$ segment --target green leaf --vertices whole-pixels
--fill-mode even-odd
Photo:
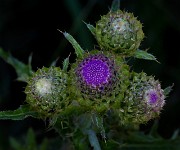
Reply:
[[[139,49],[135,52],[134,57],[140,59],[151,60],[155,61],[159,63],[156,58],[156,57],[146,51],[142,50],[139,50]]]
[[[31,68],[31,64],[30,63],[31,63],[32,55],[30,55],[29,59],[29,64],[27,65],[23,63],[15,58],[9,53],[2,50],[4,49],[0,48],[0,57],[5,61],[14,67],[16,71],[18,77],[17,80],[20,81],[27,82],[27,81],[29,77],[32,73],[33,72]]]
[[[26,141],[28,148],[29,149],[35,150],[37,146],[36,141],[36,139],[34,131],[33,132],[32,128],[29,128],[28,131]]]
[[[11,137],[10,139],[10,143],[11,147],[15,150],[22,150],[23,148],[21,144],[14,138]]]
[[[85,21],[84,23],[85,23],[87,27],[94,36],[95,36],[95,27],[93,25],[89,24],[88,25]]]
[[[172,142],[168,141],[164,141],[166,140],[162,141],[156,142],[151,141],[153,142],[141,143],[134,143],[122,144],[119,148],[119,149],[124,150],[179,150],[180,146],[179,141]]]
[[[158,120],[155,120],[153,126],[152,126],[150,131],[149,134],[151,136],[158,139],[162,139],[160,135],[159,135],[157,131],[158,131],[158,124],[159,124]]]
[[[69,60],[70,54],[63,62],[63,69],[66,73],[69,65]]]
[[[153,136],[149,134],[147,135],[141,132],[136,132],[135,134],[131,135],[128,137],[128,141],[126,141],[126,144],[122,145],[121,146],[122,150],[124,148],[130,148],[134,150],[142,150],[146,149],[147,150],[157,150],[161,149],[166,150],[172,149],[170,150],[179,150],[180,146],[179,138],[175,137],[177,138],[175,140],[169,139],[165,139],[159,136],[156,136],[158,133],[154,136]]]
[[[32,128],[29,128],[27,133],[25,137],[24,135],[22,139],[22,137],[20,138],[19,138],[16,135],[16,140],[15,138],[11,137],[10,140],[10,145],[12,149],[13,147],[13,150],[47,150],[48,148],[48,144],[49,144],[47,139],[45,137],[42,141],[42,142],[37,144],[36,139],[35,133]],[[17,141],[17,137],[18,138],[18,139]]]
[[[21,105],[18,109],[14,110],[4,111],[0,111],[0,120],[22,120],[28,117],[31,117],[38,118],[38,116],[37,112],[32,111],[29,106],[30,105]]]
[[[43,139],[42,144],[41,144],[39,149],[42,150],[47,150],[48,144],[48,139],[44,138],[46,139]]]
[[[63,33],[63,34],[65,37],[72,45],[75,50],[75,52],[78,58],[79,57],[83,57],[83,55],[84,51],[78,43],[73,37],[73,35],[72,37],[69,33],[60,31],[61,30],[58,30],[62,33]]]
[[[164,89],[164,95],[167,97],[172,90],[172,87],[175,85],[173,84],[172,86],[168,86],[168,87]]]
[[[120,0],[113,0],[111,7],[111,11],[116,11],[120,9]]]

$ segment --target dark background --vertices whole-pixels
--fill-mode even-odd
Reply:
[[[57,29],[69,32],[81,45],[85,49],[92,50],[97,43],[86,27],[83,21],[93,24],[100,19],[100,15],[106,14],[109,10],[111,6],[111,0],[58,0],[51,1],[41,0],[0,0],[0,46],[6,51],[11,52],[13,56],[25,63],[28,63],[28,58],[31,53],[33,54],[32,62],[32,66],[34,70],[43,66],[48,67],[53,60],[58,59],[57,65],[61,66],[62,61],[71,53],[70,59],[72,63],[74,60],[74,51],[72,47],[65,39],[61,33]],[[141,46],[141,49],[149,48],[149,52],[156,56],[161,63],[159,64],[155,62],[142,60],[133,60],[134,64],[133,69],[138,72],[143,71],[150,75],[154,75],[156,79],[160,80],[163,88],[168,86],[174,84],[173,90],[168,98],[160,119],[158,131],[163,137],[167,138],[171,137],[173,131],[180,127],[180,58],[179,54],[180,36],[180,0],[121,0],[121,9],[129,12],[133,12],[143,24],[143,29],[146,36]],[[24,88],[26,84],[15,80],[17,76],[14,69],[0,58],[0,110],[13,110],[19,107],[19,105],[23,104],[25,99]],[[43,121],[30,118],[20,121],[0,121],[0,149],[7,149],[9,140],[9,137],[19,137],[26,133],[29,127],[33,127],[39,137],[56,135],[52,130],[50,133],[44,131],[45,125]],[[148,130],[152,123],[142,126],[142,130]]]

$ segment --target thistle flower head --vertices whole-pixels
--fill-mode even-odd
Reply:
[[[132,55],[135,51],[140,45],[141,42],[144,37],[144,34],[142,30],[142,24],[135,18],[133,14],[121,11],[122,10],[119,10],[115,12],[110,12],[106,15],[102,16],[100,20],[96,23],[96,28],[95,35],[96,33],[96,38],[99,44],[103,49],[108,50],[112,50],[118,53],[121,53],[127,55]]]
[[[83,58],[78,58],[75,63],[73,63],[69,72],[70,78],[70,86],[68,83],[68,86],[71,91],[71,95],[76,102],[76,105],[80,106],[83,112],[95,112],[102,115],[112,108],[118,108],[121,106],[119,105],[120,101],[116,99],[122,99],[123,95],[127,88],[129,80],[129,66],[123,61],[125,61],[123,57],[119,55],[118,56],[108,52],[104,51],[104,52],[96,50],[92,50],[92,51],[84,53]]]
[[[146,103],[148,108],[155,112],[155,113],[159,114],[163,107],[165,103],[165,98],[162,88],[161,90],[161,86],[159,82],[159,81],[154,80],[153,76],[152,78],[151,76],[148,82],[148,84],[152,85],[150,87],[148,86],[147,90],[145,87],[144,92],[142,98]]]
[[[114,61],[113,61],[109,58],[103,54],[93,54],[95,55],[90,55],[82,60],[78,65],[75,71],[76,72],[77,84],[79,85],[81,92],[93,97],[99,97],[102,95],[109,95],[113,89],[115,84],[117,72],[116,71]]]
[[[36,73],[35,72],[29,81],[27,86],[25,90],[25,92],[27,95],[26,100],[32,107],[34,109],[40,113],[40,114],[44,114],[45,116],[49,116],[56,113],[60,112],[63,104],[63,100],[65,99],[65,93],[67,78],[66,74],[59,68],[57,67],[53,67],[47,68],[43,67],[42,69],[38,69]]]
[[[132,80],[127,91],[125,93],[124,101],[122,101],[122,105],[124,106],[124,113],[128,116],[121,117],[125,119],[123,120],[122,118],[122,122],[144,123],[145,123],[149,121],[149,120],[159,116],[160,113],[165,103],[165,97],[159,81],[154,79],[152,76],[148,76],[144,73],[142,73],[138,74],[133,72],[131,81]],[[122,115],[123,116],[123,113],[121,113]]]

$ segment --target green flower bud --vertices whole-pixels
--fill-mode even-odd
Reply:
[[[66,105],[64,99],[65,101],[66,95],[67,75],[58,67],[53,67],[47,68],[43,67],[42,69],[38,69],[36,73],[33,74],[33,75],[28,82],[28,84],[25,90],[25,92],[27,95],[26,100],[34,110],[38,112],[45,117],[49,117],[55,115],[53,114],[57,114],[62,111],[63,107]]]
[[[116,105],[116,97],[120,95],[118,94],[124,92],[126,88],[125,81],[129,74],[128,66],[124,63],[124,61],[122,57],[118,57],[107,52],[104,52],[95,50],[88,53],[85,53],[83,58],[78,58],[76,62],[72,65],[72,68],[70,72],[71,79],[72,89],[77,97],[78,104],[84,107],[90,111],[94,110],[96,112],[100,113],[106,111],[115,105]],[[119,107],[119,102],[118,105]]]
[[[130,123],[137,123],[135,124],[145,123],[154,118],[158,117],[165,103],[165,97],[159,81],[154,79],[152,76],[148,76],[144,73],[139,73],[141,74],[135,73],[133,71],[132,75],[131,82],[126,92],[125,91],[124,99],[121,103],[121,109],[119,110],[121,123],[123,124]]]
[[[102,16],[100,20],[96,23],[96,27],[95,34],[97,41],[101,48],[119,53],[130,56],[131,55],[136,51],[144,37],[144,34],[142,30],[142,24],[136,19],[132,13],[129,13],[119,10],[115,12],[110,12],[106,15]]]

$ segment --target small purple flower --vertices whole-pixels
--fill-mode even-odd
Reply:
[[[156,111],[160,111],[164,105],[165,103],[165,99],[164,101],[165,97],[163,93],[163,89],[162,91],[160,84],[157,84],[157,82],[155,87],[145,91],[144,98],[147,104],[151,109],[152,107],[152,110]]]
[[[107,83],[110,76],[110,71],[108,66],[106,62],[104,62],[101,60],[93,59],[91,59],[83,66],[81,71],[83,79],[84,79],[87,84],[93,86],[91,87],[96,87],[100,85],[100,84]]]
[[[145,98],[149,104],[153,104],[152,105],[156,103],[159,98],[159,96],[156,90],[155,89],[151,89],[147,91],[146,90],[145,97]]]
[[[80,62],[80,63],[76,69],[76,74],[78,83],[81,90],[81,92],[85,93],[89,95],[94,95],[98,96],[110,94],[108,93],[113,89],[115,82],[116,77],[116,73],[114,65],[114,62],[104,55],[102,54],[97,54],[95,55],[91,55]]]

